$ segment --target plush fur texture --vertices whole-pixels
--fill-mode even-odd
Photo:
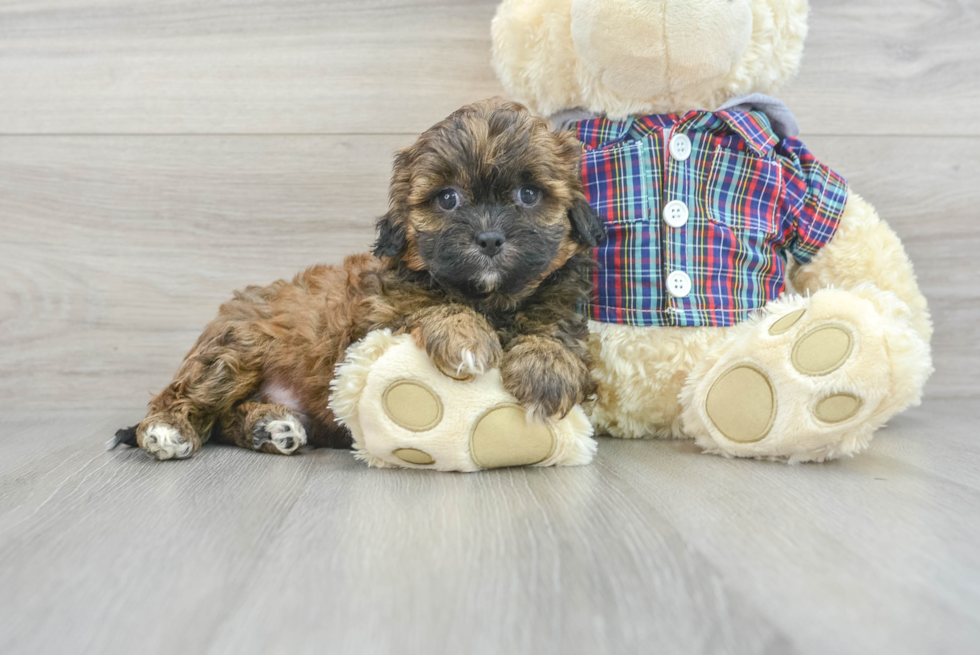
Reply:
[[[511,94],[536,112],[546,117],[567,108],[580,107],[618,119],[633,114],[670,113],[698,109],[713,109],[733,97],[754,92],[770,93],[798,71],[807,30],[808,3],[804,0],[567,0],[504,0],[492,24],[495,72]]]
[[[622,438],[687,438],[680,420],[680,392],[693,369],[714,346],[727,338],[727,328],[702,327],[698,328],[661,328],[655,329],[590,321],[590,344],[595,362],[594,376],[597,382],[599,400],[592,409],[592,420],[603,433]]]
[[[917,334],[925,343],[929,343],[933,331],[928,304],[918,287],[912,264],[899,238],[872,206],[856,193],[849,192],[847,204],[836,235],[806,266],[791,266],[790,277],[793,288],[802,293],[814,293],[819,289],[831,286],[852,288],[872,280],[879,289],[892,292],[907,306],[910,320]]]
[[[590,341],[600,399],[591,417],[599,430],[618,437],[694,437],[707,451],[725,455],[779,459],[793,462],[828,459],[858,452],[866,446],[874,431],[897,412],[920,401],[923,385],[932,370],[929,347],[932,328],[926,301],[918,289],[913,269],[898,238],[867,202],[851,192],[837,234],[807,265],[790,265],[788,292],[794,288],[803,295],[786,295],[761,310],[755,317],[731,328],[643,328],[592,322]],[[635,114],[678,113],[693,109],[714,110],[731,98],[753,92],[772,93],[798,70],[807,29],[808,3],[804,0],[503,0],[493,23],[493,64],[507,91],[544,116],[579,107],[616,119]],[[733,442],[721,435],[706,413],[706,397],[713,381],[741,363],[766,372],[778,407],[771,436],[751,444]],[[859,347],[841,370],[820,379],[801,377],[791,364],[791,350],[799,334],[770,339],[766,327],[794,308],[806,308],[806,317],[797,329],[816,329],[829,324],[849,325]],[[837,391],[853,394],[864,401],[858,414],[831,427],[814,419],[815,404]]]
[[[151,401],[147,417],[133,430],[121,432],[116,441],[137,444],[162,459],[190,456],[211,436],[237,446],[272,453],[291,454],[307,440],[314,445],[349,444],[349,436],[328,407],[331,379],[347,348],[373,330],[384,328],[410,335],[444,374],[465,379],[500,365],[506,390],[539,417],[564,415],[594,392],[585,319],[574,310],[588,292],[591,261],[586,252],[603,238],[602,226],[583,197],[579,169],[580,149],[572,137],[552,133],[546,123],[515,103],[495,99],[464,107],[423,134],[414,145],[396,155],[388,213],[379,220],[375,254],[350,255],[341,266],[314,266],[291,280],[245,289],[223,306],[187,356],[171,383]]]

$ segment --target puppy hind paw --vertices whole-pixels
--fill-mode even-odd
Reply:
[[[158,460],[181,459],[189,458],[194,453],[194,445],[192,441],[183,435],[174,427],[159,422],[148,426],[142,434],[141,447]]]
[[[292,416],[283,418],[259,421],[255,425],[253,429],[253,450],[276,454],[291,455],[307,443],[307,437],[305,429],[298,419]]]

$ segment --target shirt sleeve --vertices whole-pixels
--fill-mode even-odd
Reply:
[[[781,248],[801,264],[809,262],[824,245],[829,242],[837,230],[847,197],[847,184],[843,178],[815,158],[798,138],[785,138],[775,147],[783,168],[783,195],[780,207],[780,222],[783,238]]]

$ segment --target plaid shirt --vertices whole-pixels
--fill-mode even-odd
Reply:
[[[608,241],[594,252],[599,265],[594,275],[594,296],[585,313],[593,320],[639,326],[731,326],[779,296],[785,288],[785,257],[790,253],[798,263],[807,263],[835,234],[846,200],[846,182],[814,158],[797,138],[777,138],[764,112],[693,111],[683,115],[651,115],[619,121],[597,118],[571,124],[584,146],[583,173],[586,197],[605,222]],[[690,215],[682,227],[670,227],[661,216],[664,205],[673,200],[683,201]],[[674,270],[686,273],[691,282],[689,293],[681,298],[668,294],[664,283]],[[689,137],[691,155],[683,162],[669,155],[670,139],[679,133]]]

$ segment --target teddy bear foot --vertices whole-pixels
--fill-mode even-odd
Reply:
[[[557,445],[555,430],[550,424],[528,423],[526,411],[517,404],[504,402],[491,407],[477,416],[469,430],[468,448],[469,456],[476,468],[482,469],[539,464],[553,455]],[[437,461],[435,456],[423,448],[433,451],[445,451],[445,441],[437,431],[444,416],[443,404],[437,394],[426,385],[415,379],[400,379],[392,383],[382,394],[382,408],[386,417],[400,427],[419,435],[413,442],[413,447],[394,448],[390,454],[405,464],[425,467],[435,465]]]
[[[376,331],[349,350],[346,360],[338,369],[331,405],[337,417],[351,429],[356,456],[374,467],[396,467],[465,472],[512,466],[578,465],[590,462],[596,446],[588,418],[579,406],[561,420],[529,421],[527,412],[503,388],[498,368],[468,381],[455,380],[439,372],[408,335],[393,336],[387,331]]]
[[[827,289],[810,298],[788,297],[772,303],[764,316],[737,328],[739,332],[705,363],[706,374],[694,373],[682,393],[684,427],[707,452],[732,456],[807,461],[820,461],[858,452],[868,446],[874,430],[913,399],[895,399],[900,390],[893,382],[895,371],[913,371],[919,363],[929,364],[922,357],[923,345],[903,315],[899,301],[889,293],[867,289],[857,292]]]
[[[723,373],[709,389],[705,403],[705,410],[715,427],[728,439],[740,443],[753,443],[765,438],[772,429],[777,411],[777,403],[772,383],[765,373],[749,363],[737,365]],[[799,337],[792,345],[791,362],[797,373],[812,376],[827,375],[843,366],[853,351],[853,335],[847,327],[837,324],[822,325]],[[813,408],[814,417],[829,425],[842,422],[854,416],[862,404],[861,398],[852,393],[836,393],[822,399]],[[778,335],[787,330],[804,315],[805,310],[797,310],[779,319],[770,329],[770,335]]]

